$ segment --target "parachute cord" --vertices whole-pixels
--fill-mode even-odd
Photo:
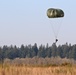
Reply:
[[[51,27],[54,34],[55,40],[58,38],[58,34],[59,34],[59,32],[62,25],[63,19],[61,21],[58,21],[56,23],[54,21],[50,21],[51,24]],[[57,29],[55,30],[54,25],[56,25],[57,24],[58,26]],[[59,19],[58,19],[59,20]],[[57,31],[56,31],[57,30]]]
[[[53,25],[51,25],[55,38],[56,40],[57,38],[57,36],[54,29]]]
[[[56,43],[57,35],[56,35],[53,25],[51,25],[54,35],[55,39],[55,45]]]
[[[59,33],[62,25],[63,19],[62,20],[59,25],[57,32],[57,34],[55,34],[55,39],[57,39]]]

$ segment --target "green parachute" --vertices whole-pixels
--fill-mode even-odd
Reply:
[[[47,14],[48,18],[57,18],[64,17],[64,13],[63,10],[60,9],[50,8],[47,10]]]

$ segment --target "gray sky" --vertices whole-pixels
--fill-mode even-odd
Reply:
[[[73,44],[75,44],[76,42],[76,7],[75,9],[76,5],[76,0],[47,0],[0,0],[0,46],[7,45],[12,45],[10,44],[20,46],[22,44],[26,45],[31,44],[37,43],[39,45],[44,44],[42,45],[47,45],[45,44],[49,43],[49,45],[53,45],[51,44],[55,41],[55,37],[52,29],[51,26],[50,22],[51,22],[48,18],[46,14],[48,8],[58,8],[62,9],[65,13],[65,18],[64,16],[63,21],[59,32],[58,37],[59,40],[57,44],[59,45],[60,44],[65,44],[67,42]],[[56,26],[57,28],[57,25]]]

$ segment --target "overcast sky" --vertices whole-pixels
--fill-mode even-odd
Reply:
[[[52,29],[51,26],[50,22],[46,14],[47,10],[47,9],[52,8],[59,8],[63,10],[65,14],[65,18],[64,16],[63,21],[59,32],[58,37],[59,40],[57,44],[59,45],[59,44],[61,45],[66,43],[67,42],[72,44],[76,44],[76,0],[0,0],[0,46],[7,45],[8,45],[8,46],[12,44],[13,45],[21,46],[19,45],[23,44],[25,45],[37,43],[39,45],[44,44],[42,45],[46,45],[48,43],[50,46],[55,41],[55,37]]]

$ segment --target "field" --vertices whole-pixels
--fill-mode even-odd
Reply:
[[[8,65],[9,66],[4,65],[3,68],[1,65],[0,68],[0,75],[76,75],[76,66],[66,66],[68,65],[64,66],[40,66],[42,67],[38,66],[31,66],[19,65],[21,66],[15,65],[16,66],[12,65],[14,66]]]
[[[36,58],[20,58],[22,59],[18,58],[14,59],[15,60],[5,59],[3,65],[1,62],[0,65],[0,75],[76,75],[76,61],[75,60],[67,59],[66,58],[62,59],[58,57],[54,58],[38,58],[34,57]]]

